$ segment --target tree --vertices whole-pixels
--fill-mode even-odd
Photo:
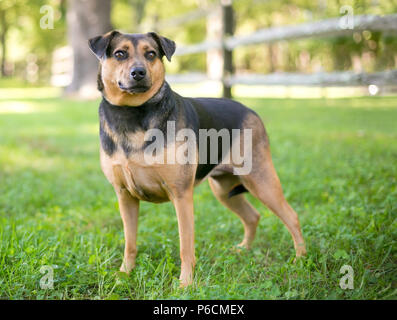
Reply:
[[[12,18],[16,17],[15,16],[15,12],[19,10],[14,0],[4,0],[0,2],[0,40],[1,52],[0,73],[2,77],[7,76],[7,70],[6,66],[7,58],[7,37],[10,29]]]
[[[68,40],[73,49],[73,74],[72,83],[66,89],[66,94],[74,94],[80,96],[90,96],[96,89],[96,78],[98,67],[98,62],[88,48],[87,41],[91,38],[106,33],[112,29],[110,18],[111,6],[111,0],[69,0],[67,14],[68,36]]]
[[[0,72],[2,77],[6,76],[6,37],[8,29],[8,25],[6,19],[6,13],[4,9],[0,9],[0,26],[1,30],[0,33],[1,53],[1,61]]]

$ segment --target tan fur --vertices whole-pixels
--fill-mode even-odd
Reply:
[[[228,197],[228,194],[236,184],[241,184],[240,177],[230,174],[226,174],[219,177],[213,177],[209,178],[209,184],[216,198],[224,205],[233,212],[236,213],[241,220],[244,226],[244,240],[237,246],[250,249],[252,241],[254,240],[257,226],[260,218],[259,214],[245,198],[244,194],[237,195],[231,198]]]
[[[101,148],[101,166],[105,175],[115,188],[118,197],[119,205],[124,227],[125,237],[125,250],[123,262],[120,271],[129,273],[135,265],[137,228],[138,206],[139,200],[148,200],[152,202],[162,202],[171,200],[175,207],[177,213],[180,237],[180,253],[182,263],[180,281],[182,286],[186,286],[192,283],[193,275],[193,268],[195,264],[194,245],[193,189],[194,175],[193,177],[194,167],[187,171],[181,169],[180,165],[174,164],[166,164],[148,167],[144,165],[144,162],[138,160],[139,156],[127,159],[122,152],[117,152],[111,157],[107,156]]]
[[[258,156],[254,158],[255,162],[254,169],[249,175],[240,177],[243,184],[253,196],[257,198],[282,220],[289,231],[293,239],[297,257],[305,255],[306,251],[304,242],[297,214],[290,206],[284,197],[280,181],[274,168],[269,148],[268,147],[261,151],[263,152],[258,152]],[[258,160],[261,156],[262,161]]]
[[[133,45],[128,41],[122,41],[112,52],[122,49],[126,50],[131,58],[122,61],[118,61],[112,57],[101,62],[101,75],[104,86],[104,94],[107,100],[114,105],[135,107],[136,106],[140,106],[156,94],[164,82],[165,71],[163,63],[160,59],[156,59],[153,61],[148,61],[143,57],[146,51],[155,50],[148,41],[142,41],[135,52]],[[144,64],[150,77],[151,84],[151,88],[147,91],[143,93],[131,93],[121,90],[116,82],[128,79],[129,75],[129,71],[137,58],[139,58]]]
[[[120,268],[120,271],[128,273],[135,267],[135,260],[137,252],[136,243],[138,223],[139,203],[138,199],[134,197],[129,193],[127,189],[123,188],[118,188],[116,192],[118,199],[119,206],[124,228],[125,242],[125,248],[123,262]]]

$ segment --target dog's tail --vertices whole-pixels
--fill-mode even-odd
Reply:
[[[236,186],[228,193],[228,198],[230,198],[236,195],[246,192],[248,192],[248,190],[241,184]]]

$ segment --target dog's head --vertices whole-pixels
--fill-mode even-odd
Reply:
[[[145,34],[123,34],[117,31],[113,31],[104,35],[95,37],[89,40],[89,46],[92,51],[100,61],[100,65],[98,77],[98,89],[103,92],[106,99],[112,104],[122,106],[140,106],[158,92],[164,82],[165,72],[162,60],[164,55],[170,61],[175,51],[176,47],[174,42],[153,32]]]

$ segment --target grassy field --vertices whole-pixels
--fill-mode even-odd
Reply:
[[[180,261],[177,222],[175,212],[170,204],[156,205],[142,202],[139,225],[137,267],[129,277],[118,273],[123,251],[123,232],[115,195],[99,168],[97,102],[80,102],[63,100],[46,91],[2,89],[0,95],[0,298],[23,299],[356,299],[396,299],[397,292],[397,98],[364,98],[329,100],[317,99],[306,100],[246,99],[240,100],[253,108],[263,117],[269,134],[274,160],[288,200],[299,214],[309,256],[293,264],[294,253],[292,240],[281,222],[255,199],[250,198],[262,215],[253,249],[239,253],[232,248],[242,239],[243,228],[237,217],[218,203],[205,182],[195,192],[195,212],[197,264],[193,288],[178,289]],[[354,289],[342,290],[339,285],[342,265],[351,265],[354,271]],[[54,289],[41,289],[39,283],[46,274],[39,271],[45,265],[54,267]]]

